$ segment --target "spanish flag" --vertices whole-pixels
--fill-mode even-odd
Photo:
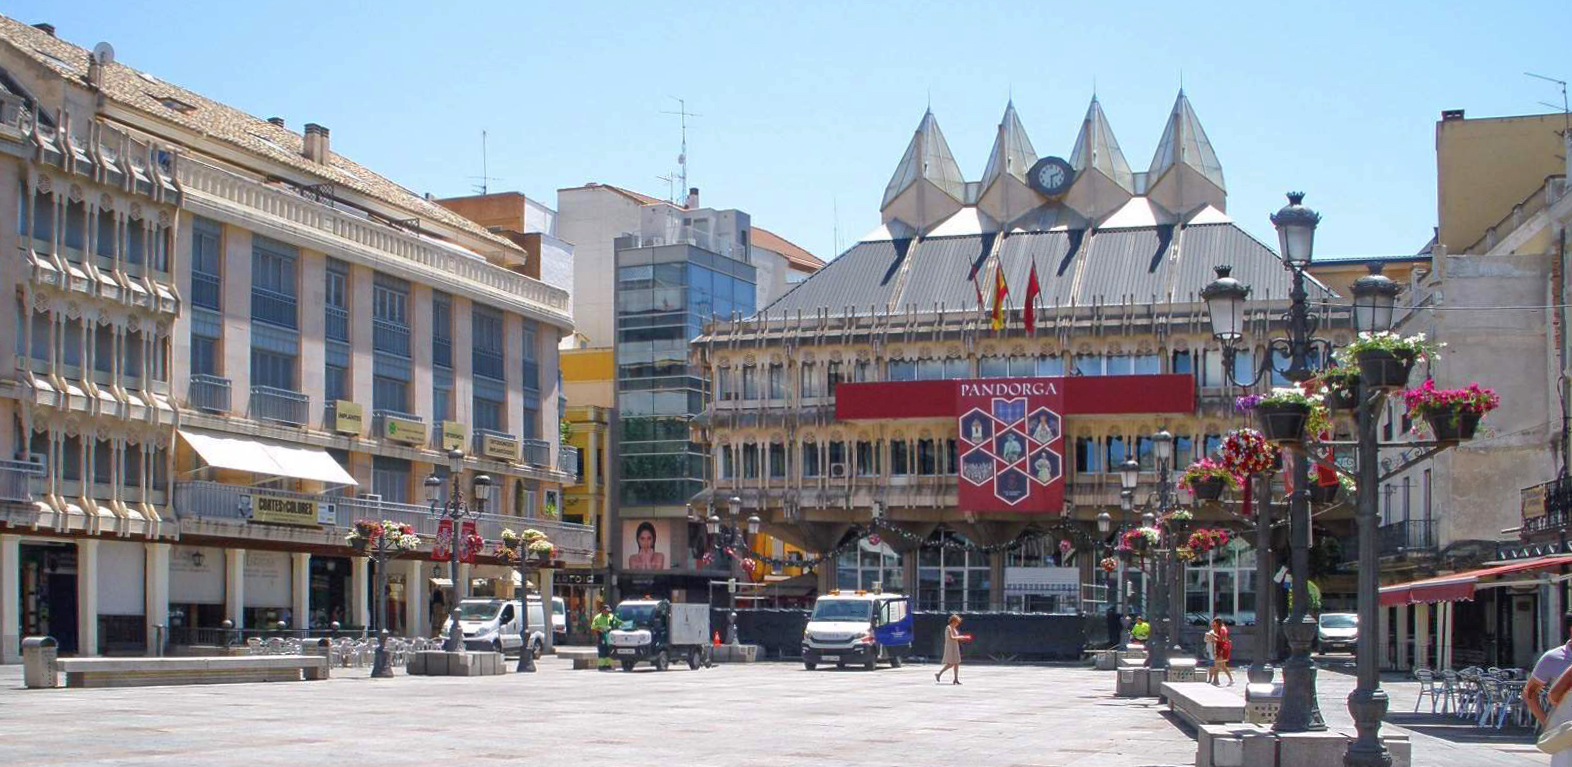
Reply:
[[[1005,324],[1005,300],[1009,294],[1008,288],[1003,271],[1003,265],[1001,261],[996,266],[996,281],[992,309],[991,327],[996,332],[1003,331]]]

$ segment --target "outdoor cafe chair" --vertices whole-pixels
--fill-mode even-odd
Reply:
[[[1428,696],[1431,700],[1431,710],[1434,714],[1444,692],[1442,684],[1438,682],[1433,671],[1427,668],[1421,668],[1414,671],[1414,677],[1419,683],[1419,690],[1414,711],[1417,713],[1424,698]]]

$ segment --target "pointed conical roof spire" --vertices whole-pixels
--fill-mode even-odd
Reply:
[[[1151,164],[1148,176],[1155,183],[1167,170],[1176,165],[1187,165],[1215,184],[1219,190],[1226,191],[1222,169],[1214,150],[1187,97],[1181,87],[1159,145]]]
[[[981,188],[985,190],[1000,176],[1006,174],[1013,176],[1018,180],[1025,182],[1027,173],[1037,161],[1038,157],[1011,101],[1007,105],[998,127],[997,135],[981,180]]]
[[[924,115],[900,163],[886,189],[881,207],[885,208],[903,192],[918,181],[926,180],[958,202],[965,199],[965,181],[930,108]]]
[[[1100,171],[1119,186],[1133,193],[1134,187],[1133,175],[1098,100],[1094,94],[1088,109],[1070,159],[1071,166],[1078,172],[1091,168]]]

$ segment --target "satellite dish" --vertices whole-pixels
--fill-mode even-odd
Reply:
[[[106,65],[114,61],[114,48],[107,42],[100,42],[94,48],[92,54],[95,61],[101,65]]]

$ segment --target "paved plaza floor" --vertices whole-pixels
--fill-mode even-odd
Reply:
[[[370,680],[364,670],[350,670],[324,682],[105,689],[22,690],[18,666],[0,667],[0,765],[181,765],[195,767],[350,764],[482,767],[486,765],[669,765],[688,767],[863,765],[1045,765],[1087,767],[1162,767],[1194,764],[1195,740],[1151,699],[1113,699],[1113,675],[1081,667],[968,665],[959,686],[933,684],[933,666],[915,665],[896,670],[805,672],[799,664],[775,663],[627,673],[572,672],[565,661],[546,658],[537,674],[465,679],[398,676],[395,680]],[[1412,684],[1393,683],[1394,715],[1415,736],[1415,767],[1525,767],[1548,764],[1524,732],[1486,733],[1437,715],[1412,716]],[[1348,721],[1342,702],[1354,681],[1334,665],[1321,673],[1322,706],[1334,726]]]

